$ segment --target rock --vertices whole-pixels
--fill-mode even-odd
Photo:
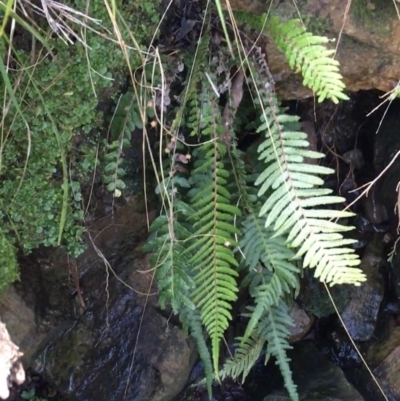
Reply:
[[[325,356],[318,351],[311,342],[303,342],[296,344],[294,349],[289,355],[292,360],[290,364],[293,374],[293,378],[298,387],[298,391],[300,400],[309,401],[363,401],[362,397],[346,379],[344,374],[341,369],[328,360]],[[264,398],[264,401],[290,401],[289,397],[283,390],[278,390]]]
[[[365,164],[365,162],[362,151],[359,149],[354,149],[344,153],[342,156],[345,162],[351,165],[352,168],[357,169],[361,169]]]
[[[399,380],[400,374],[400,327],[397,327],[392,323],[387,334],[380,339],[377,343],[373,344],[369,350],[366,358],[369,365],[373,370],[374,374],[378,380],[386,395],[390,395],[389,400],[396,400],[400,399],[400,384]]]
[[[384,286],[383,279],[379,272],[379,268],[384,261],[383,256],[383,243],[380,235],[376,235],[373,241],[369,243],[362,258],[360,267],[367,276],[367,281],[359,287],[351,287],[350,302],[343,312],[341,317],[353,340],[366,341],[370,339],[374,333],[377,318],[379,310],[384,293]]]
[[[37,332],[37,328],[36,324],[34,311],[28,307],[22,298],[16,291],[14,286],[10,286],[0,295],[0,313],[1,319],[6,325],[12,339],[19,347],[24,355],[24,362],[29,365],[31,356],[35,353],[38,345],[42,338],[41,334]]]
[[[352,3],[349,12],[345,14],[347,0],[307,0],[295,4],[289,0],[285,0],[273,5],[272,15],[281,17],[284,21],[294,18],[299,18],[298,10],[308,29],[316,35],[326,36],[331,39],[340,37],[340,40],[330,44],[331,48],[338,47],[335,59],[339,60],[347,91],[355,91],[373,89],[378,89],[385,92],[391,91],[397,84],[400,73],[400,55],[398,51],[398,44],[400,40],[400,22],[397,17],[395,6],[392,1],[381,1],[376,9],[366,7],[367,2],[361,1]],[[311,92],[302,85],[302,77],[293,73],[289,68],[286,59],[270,39],[266,52],[268,57],[268,63],[277,84],[276,88],[280,97],[286,99],[299,99],[311,96]],[[259,15],[263,12],[267,13],[271,2],[266,2],[262,0],[230,0],[229,4],[233,9],[245,11]]]
[[[365,215],[368,221],[369,221],[373,224],[382,224],[388,220],[388,215],[386,207],[380,200],[377,195],[377,190],[374,186],[369,192],[369,193],[362,198],[362,203]]]
[[[18,289],[35,308],[34,312],[26,313],[27,317],[34,317],[40,330],[41,339],[37,342],[30,366],[62,394],[72,401],[100,400],[117,401],[168,401],[181,391],[187,380],[197,355],[194,343],[170,318],[159,311],[153,277],[154,272],[149,269],[148,256],[141,252],[140,245],[147,236],[147,218],[153,216],[138,211],[133,198],[111,214],[89,224],[88,231],[90,248],[75,261],[70,259],[60,249],[43,252],[29,259],[30,264],[21,269],[22,279]],[[24,333],[34,333],[35,326],[24,328]]]
[[[313,272],[306,270],[304,276],[301,281],[301,288],[299,296],[297,300],[307,313],[312,314],[319,318],[328,316],[336,312],[328,296],[325,288],[321,282],[313,277]],[[351,291],[350,286],[335,286],[330,289],[332,296],[339,311],[343,311],[346,306],[349,302],[349,295]]]
[[[316,318],[309,316],[305,310],[299,307],[299,306],[296,302],[291,309],[289,314],[293,321],[294,325],[289,327],[289,337],[288,339],[289,343],[293,343],[299,341],[307,335],[311,328]]]

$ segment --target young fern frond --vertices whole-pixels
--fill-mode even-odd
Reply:
[[[314,276],[329,284],[352,284],[359,285],[366,278],[361,270],[353,267],[360,264],[359,258],[351,248],[342,247],[355,241],[344,238],[338,233],[352,229],[330,220],[350,217],[353,213],[328,209],[314,208],[345,201],[342,197],[326,196],[332,191],[316,187],[323,184],[323,180],[317,176],[335,173],[331,169],[316,165],[309,165],[303,162],[305,157],[316,157],[319,153],[304,149],[309,146],[306,134],[289,128],[298,122],[298,117],[288,115],[281,112],[274,95],[267,85],[263,85],[254,63],[251,67],[255,80],[253,88],[257,95],[262,113],[260,126],[257,130],[265,135],[265,140],[259,147],[260,159],[264,161],[266,167],[254,184],[261,186],[257,195],[262,196],[268,191],[274,191],[261,208],[260,217],[266,215],[265,226],[272,228],[276,236],[285,235],[289,246],[293,248],[300,248],[294,258],[304,256],[304,267],[316,268]]]

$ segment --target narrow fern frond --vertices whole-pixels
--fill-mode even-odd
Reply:
[[[199,113],[197,105],[197,95],[198,85],[201,80],[201,71],[205,69],[210,40],[210,12],[205,17],[203,35],[199,40],[197,48],[193,58],[190,52],[185,61],[186,68],[190,68],[188,75],[188,80],[186,84],[184,92],[181,96],[181,102],[171,126],[171,132],[173,132],[179,127],[182,122],[183,116],[187,109],[189,109],[190,113],[189,119],[187,123],[188,126],[192,127],[194,133],[199,121]]]
[[[273,231],[265,227],[263,219],[249,215],[244,224],[243,232],[245,233],[240,242],[241,248],[246,259],[245,262],[248,266],[249,271],[242,284],[249,286],[250,293],[255,302],[255,306],[244,335],[244,339],[250,338],[249,337],[257,325],[261,317],[271,305],[278,305],[283,296],[288,294],[299,286],[298,277],[299,270],[296,265],[288,261],[293,259],[295,255],[287,246],[283,237],[277,237],[273,238]]]
[[[223,334],[232,318],[230,311],[232,302],[236,300],[237,286],[235,278],[238,274],[232,267],[239,265],[234,257],[231,247],[235,245],[234,236],[238,231],[233,224],[235,215],[240,215],[240,210],[230,204],[230,195],[224,187],[228,181],[224,177],[227,173],[222,162],[218,161],[219,155],[218,146],[216,142],[207,147],[203,146],[203,155],[205,162],[194,171],[192,177],[195,178],[206,173],[211,175],[212,183],[199,191],[193,198],[193,207],[196,211],[191,217],[196,230],[193,236],[194,242],[187,250],[194,252],[194,256],[190,260],[197,272],[194,278],[196,289],[191,297],[201,312],[203,322],[211,338],[214,369],[217,375],[219,367],[219,347]],[[211,156],[215,159],[211,165],[207,159]],[[214,148],[214,153],[210,154],[207,148]],[[220,219],[222,214],[225,219]]]
[[[299,399],[297,388],[293,381],[292,374],[289,364],[290,360],[287,355],[288,350],[292,349],[287,340],[289,336],[289,327],[293,325],[293,323],[288,312],[287,305],[282,301],[277,305],[271,306],[262,318],[258,327],[259,333],[265,336],[268,343],[267,352],[276,358],[276,363],[279,367],[281,373],[283,377],[285,386],[292,401],[298,401]]]
[[[196,163],[190,179],[193,188],[190,192],[192,206],[195,211],[190,217],[195,231],[191,238],[192,243],[185,251],[194,253],[189,262],[193,265],[196,273],[194,280],[197,286],[192,295],[192,299],[201,312],[202,321],[211,339],[212,355],[215,376],[218,380],[220,343],[232,317],[230,311],[233,303],[237,298],[238,287],[236,281],[238,274],[235,268],[238,264],[231,248],[237,245],[234,236],[240,232],[234,225],[235,216],[240,216],[240,210],[231,204],[231,195],[226,188],[230,174],[226,169],[223,159],[226,152],[226,146],[221,142],[220,137],[223,131],[219,109],[211,97],[214,92],[204,84],[204,90],[200,97],[204,105],[201,126],[203,138],[209,137],[212,141],[203,145],[194,152]],[[209,101],[204,102],[208,95]],[[209,107],[204,107],[207,102]]]
[[[194,339],[196,343],[197,349],[199,353],[200,358],[203,364],[208,394],[210,399],[212,392],[213,370],[211,356],[205,340],[202,325],[202,320],[198,310],[191,311],[193,310],[184,309],[180,315],[182,321],[188,325],[190,329],[190,333]]]
[[[251,67],[256,86],[254,90],[258,96],[262,113],[261,122],[258,132],[262,132],[266,139],[259,147],[259,159],[265,162],[265,170],[257,179],[254,185],[260,185],[258,196],[273,192],[261,208],[260,217],[266,215],[265,226],[272,228],[276,236],[286,235],[288,239],[288,246],[297,248],[302,245],[294,258],[304,256],[304,267],[316,267],[315,276],[321,280],[332,285],[345,283],[358,285],[365,280],[365,276],[361,270],[353,267],[358,265],[360,261],[352,248],[346,248],[340,253],[335,251],[333,257],[331,249],[336,249],[355,241],[345,239],[338,233],[351,229],[330,220],[350,217],[352,213],[336,210],[319,208],[324,205],[343,202],[344,198],[333,196],[326,196],[330,193],[325,189],[316,187],[323,184],[323,180],[315,174],[324,175],[335,173],[330,169],[315,165],[309,166],[304,163],[304,148],[309,147],[306,134],[292,129],[288,131],[287,127],[293,127],[298,121],[298,117],[285,114],[280,111],[275,97],[268,85],[264,85],[254,63]],[[300,158],[291,159],[287,156],[296,152]]]

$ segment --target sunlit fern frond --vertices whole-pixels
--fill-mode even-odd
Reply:
[[[337,103],[341,100],[347,100],[348,96],[344,93],[345,85],[339,67],[339,62],[333,58],[335,51],[334,49],[330,49],[326,46],[331,40],[325,37],[315,35],[307,31],[301,20],[297,19],[293,19],[281,24],[279,17],[275,16],[270,18],[265,14],[258,16],[243,12],[235,12],[235,16],[240,23],[246,24],[272,37],[278,48],[285,56],[290,66],[296,73],[301,72],[303,79],[303,85],[308,87],[317,95],[319,103],[328,98]]]
[[[249,373],[249,372],[260,356],[266,341],[264,336],[254,334],[247,339],[241,338],[242,337],[237,338],[238,343],[236,344],[237,348],[233,357],[228,359],[224,364],[222,369],[220,372],[220,376],[222,380],[229,377],[235,380],[240,376],[242,376],[242,384]]]
[[[208,97],[208,107],[204,104],[202,108],[201,132],[204,139],[208,138],[212,141],[204,144],[194,152],[193,156],[196,161],[190,180],[193,187],[190,193],[192,197],[191,203],[195,213],[190,217],[195,231],[191,238],[192,243],[187,250],[194,253],[189,262],[193,265],[196,272],[194,279],[197,287],[192,295],[193,301],[200,310],[203,323],[211,339],[212,355],[215,375],[218,379],[220,341],[232,318],[230,311],[232,302],[236,300],[237,287],[236,278],[238,274],[235,269],[238,264],[233,255],[232,247],[237,245],[233,235],[240,233],[234,225],[235,216],[240,216],[240,210],[231,204],[231,195],[226,188],[230,173],[226,168],[223,159],[226,152],[226,146],[221,142],[220,137],[223,132],[219,108],[210,86],[206,85],[201,97],[202,102]]]
[[[301,20],[294,19],[281,24],[279,17],[274,17],[267,23],[267,28],[275,42],[279,50],[284,53],[291,69],[302,73],[303,81],[303,85],[308,87],[317,95],[319,103],[326,99],[331,99],[334,103],[338,103],[340,99],[347,100],[348,96],[343,93],[345,86],[339,67],[339,62],[333,58],[335,51],[334,49],[329,49],[325,46],[330,40],[325,37],[313,35],[312,33],[307,31]]]
[[[330,195],[330,189],[317,188],[325,182],[317,175],[325,175],[335,173],[331,169],[318,165],[311,165],[304,162],[305,157],[318,157],[318,153],[307,149],[309,145],[306,134],[289,128],[298,122],[298,117],[285,114],[280,110],[276,98],[271,90],[272,84],[266,86],[265,81],[259,74],[255,62],[251,66],[253,91],[258,97],[258,103],[262,111],[261,122],[257,132],[264,134],[265,139],[259,147],[259,157],[265,164],[265,169],[254,183],[261,186],[257,195],[262,196],[268,192],[272,192],[260,210],[260,216],[266,216],[265,226],[272,228],[276,236],[286,235],[289,247],[300,248],[294,257],[298,258],[304,255],[304,267],[316,268],[314,275],[322,281],[332,285],[345,283],[359,285],[366,278],[361,270],[353,267],[359,265],[360,261],[353,249],[343,247],[355,241],[345,238],[339,233],[352,229],[336,223],[330,220],[353,216],[348,212],[321,208],[322,206],[343,203],[343,198]]]
[[[248,184],[243,164],[240,158],[240,152],[233,148],[231,152],[232,168],[236,181],[243,207],[247,209],[248,215],[242,223],[242,235],[239,241],[239,247],[243,260],[241,266],[245,268],[246,274],[241,284],[244,288],[248,288],[254,301],[255,305],[242,340],[247,341],[254,331],[261,317],[271,305],[278,305],[281,299],[299,288],[298,274],[299,270],[297,266],[292,260],[295,255],[286,245],[284,236],[275,237],[272,229],[265,226],[265,219],[258,217],[261,205],[258,199],[253,195],[254,187],[252,179]]]

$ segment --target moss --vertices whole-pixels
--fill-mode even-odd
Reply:
[[[360,27],[367,28],[371,33],[376,34],[387,35],[391,33],[394,22],[397,18],[393,3],[383,0],[353,0],[350,10],[351,17],[355,24]]]
[[[102,116],[98,109],[100,93],[107,93],[107,87],[115,86],[115,80],[127,75],[127,59],[117,43],[105,37],[110,37],[114,31],[104,2],[99,0],[92,1],[88,10],[86,1],[78,0],[69,5],[86,12],[92,17],[102,21],[102,27],[92,24],[102,35],[88,29],[84,35],[87,47],[78,40],[73,45],[65,43],[54,34],[46,43],[52,50],[51,55],[37,46],[36,54],[22,48],[15,50],[16,73],[9,76],[11,85],[16,88],[15,96],[23,112],[23,119],[17,112],[15,105],[11,102],[5,117],[3,132],[8,133],[2,140],[0,173],[2,184],[0,188],[0,209],[3,219],[2,248],[0,252],[0,289],[18,277],[13,243],[28,253],[39,245],[54,246],[58,244],[61,211],[64,203],[62,158],[68,166],[69,197],[62,243],[72,256],[77,256],[86,248],[81,238],[84,231],[81,185],[95,167],[99,132],[105,129]],[[125,44],[131,44],[133,36],[141,48],[150,40],[159,15],[156,9],[158,2],[148,1],[126,4],[122,1],[117,1],[118,10],[128,26],[120,19],[118,21]],[[127,51],[132,70],[142,64],[142,54],[132,45]],[[2,89],[0,99],[5,104],[9,103]],[[71,25],[77,33],[82,33],[81,27]],[[37,59],[32,67],[32,55]],[[76,147],[77,137],[81,143]],[[0,90],[5,85],[1,81]]]

